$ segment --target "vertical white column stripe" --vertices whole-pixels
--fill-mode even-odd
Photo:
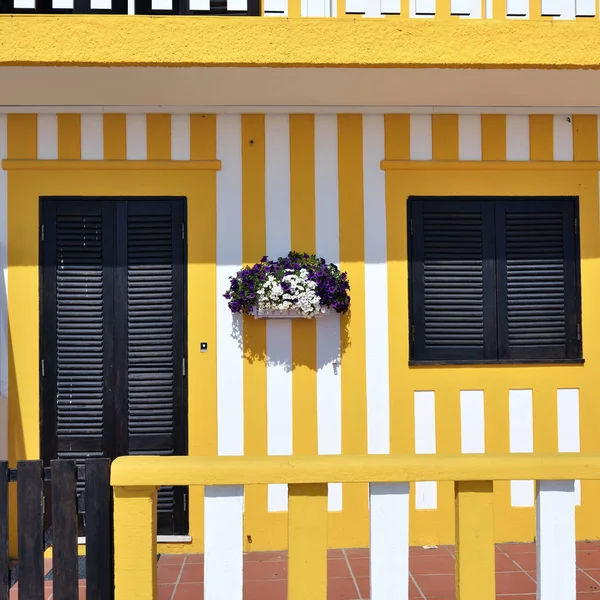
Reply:
[[[530,157],[529,119],[529,115],[506,115],[506,156],[507,160],[516,161],[528,161]]]
[[[538,481],[537,485],[536,516],[537,570],[537,600],[576,600],[576,559],[574,481]]]
[[[242,485],[234,486],[205,486],[204,547],[204,597],[208,600],[243,600],[243,502],[244,490]]]
[[[411,114],[410,117],[410,160],[432,160],[432,126],[431,115]]]
[[[435,400],[435,395],[433,391],[414,391],[414,398],[415,430],[415,454],[436,454],[436,449]],[[416,482],[416,509],[437,509],[437,482]]]
[[[365,17],[382,17],[381,10],[381,0],[362,0],[362,5]]]
[[[459,160],[482,160],[481,115],[459,115],[458,119],[459,135]]]
[[[337,134],[337,115],[315,115],[315,197],[316,253],[328,261],[339,265],[338,161]],[[317,386],[318,454],[341,454],[341,434],[342,428],[340,358],[341,354],[340,339],[340,317],[334,313],[316,321],[317,338]],[[330,511],[338,511],[342,509],[342,486],[338,483],[328,483],[328,507]]]
[[[230,11],[246,11],[247,9],[247,0],[227,0],[227,10]]]
[[[126,138],[127,160],[146,160],[147,156],[147,139],[146,114],[126,114]]]
[[[572,117],[565,115],[556,115],[553,120],[554,161],[573,161],[573,140]]]
[[[481,390],[460,390],[460,397],[461,423],[461,453],[485,453],[485,448],[484,401],[484,392]]]
[[[58,122],[56,114],[39,114],[37,117],[37,158],[41,160],[56,160],[58,157]]]
[[[217,155],[222,161],[222,169],[217,172],[216,243],[216,261],[217,304],[216,311],[217,333],[217,373],[218,455],[244,455],[243,369],[243,357],[239,342],[231,333],[237,331],[241,340],[242,326],[242,318],[238,315],[233,315],[222,295],[229,285],[229,277],[234,275],[241,268],[242,256],[242,171],[241,148],[241,117],[237,115],[218,115],[217,120]]]
[[[408,483],[370,483],[370,600],[409,600],[409,495],[410,487]]]
[[[522,389],[524,390],[509,390],[509,421],[510,453],[533,453],[533,405],[532,390]],[[511,506],[516,507],[532,507],[534,503],[534,481],[511,481]]]
[[[81,114],[81,160],[102,160],[104,156],[103,121],[103,114]]]
[[[0,168],[0,268],[2,272],[2,278],[0,288],[0,460],[8,460],[8,333],[8,308],[7,304],[8,282],[7,241],[7,172]],[[6,114],[0,114],[0,161],[7,157],[7,118]]]
[[[288,115],[266,115],[265,120],[265,177],[266,245],[267,254],[273,259],[289,253],[291,241],[290,216],[290,152],[289,119]],[[293,454],[292,397],[292,333],[291,322],[287,320],[277,321],[269,320],[266,325],[267,365],[267,443],[269,455],[289,455]],[[268,511],[287,511],[288,501],[288,491],[286,484],[268,485]]]
[[[557,389],[557,396],[558,441],[558,452],[580,452],[580,431],[579,408],[579,389]],[[575,499],[576,505],[581,505],[581,482],[577,480],[575,483]]]
[[[190,160],[190,114],[181,114],[179,115],[171,115],[171,160],[181,160],[183,161]]]
[[[366,346],[367,435],[368,439],[368,453],[373,454],[390,454],[390,420],[389,397],[387,276],[385,172],[380,169],[380,163],[385,156],[385,143],[384,120],[382,115],[363,115],[363,169],[364,223]]]

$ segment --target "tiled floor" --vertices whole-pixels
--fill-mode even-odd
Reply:
[[[454,600],[454,547],[427,548],[414,547],[410,549],[410,563],[409,600]],[[535,544],[501,544],[496,549],[496,584],[498,600],[535,600],[536,584],[536,561]],[[365,549],[329,550],[328,571],[328,600],[369,600],[369,551]],[[285,600],[287,580],[287,552],[256,552],[244,555],[244,600]],[[158,565],[159,600],[203,600],[204,555],[193,554],[189,555],[161,555]],[[577,600],[600,600],[600,541],[594,542],[577,542]],[[52,582],[46,582],[46,600],[52,600]],[[18,585],[11,590],[11,600],[18,600]],[[80,599],[85,599],[85,580],[80,585]],[[51,567],[51,561],[46,561],[46,571]]]

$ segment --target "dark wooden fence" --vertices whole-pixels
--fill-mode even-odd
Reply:
[[[78,535],[80,528],[80,515],[84,514],[86,542],[85,570],[86,598],[90,600],[112,600],[114,596],[112,523],[112,498],[109,479],[110,463],[109,459],[87,459],[78,467],[73,460],[53,460],[50,468],[44,469],[41,461],[23,461],[18,463],[17,469],[9,469],[6,462],[0,462],[0,600],[8,600],[10,586],[18,583],[18,600],[44,600],[44,551],[52,545],[52,578],[54,600],[76,600],[79,596],[79,574]],[[18,562],[13,564],[9,555],[8,536],[8,498],[10,485],[17,485],[17,498]],[[84,490],[77,494],[78,481],[85,484]]]

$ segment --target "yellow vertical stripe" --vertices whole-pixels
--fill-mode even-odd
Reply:
[[[458,115],[438,115],[434,114],[432,117],[432,152],[433,160],[458,160],[459,149],[458,146]]]
[[[148,160],[169,160],[171,157],[171,116],[168,114],[146,114],[147,136],[147,156]]]
[[[35,159],[37,156],[37,115],[31,114],[9,114],[7,121],[7,152],[8,158]]]
[[[482,160],[488,160],[501,161],[506,159],[506,120],[505,115],[488,114],[481,116],[482,135]]]
[[[81,127],[79,114],[58,114],[58,159],[80,160],[81,156]]]
[[[326,600],[327,596],[327,484],[295,484],[289,486],[289,548],[288,571],[288,600]]]
[[[574,160],[579,161],[598,160],[598,128],[596,115],[573,115],[573,144]]]
[[[314,115],[290,115],[290,195],[291,241],[292,248],[297,251],[312,254],[316,251],[315,201],[314,119]],[[316,361],[316,324],[314,320],[292,320],[292,353],[293,373],[292,378],[293,400],[293,453],[302,455],[316,454],[318,449],[317,434]]]
[[[288,18],[297,18],[301,17],[301,0],[288,0]]]
[[[188,290],[188,336],[189,390],[201,390],[200,402],[191,395],[188,400],[189,438],[189,454],[193,456],[217,456],[217,450],[216,314],[216,171],[207,171],[198,175],[203,202],[187,203]],[[203,116],[191,115],[190,120],[190,156],[192,160],[208,160],[216,158],[216,117],[212,115]],[[201,486],[190,487],[190,531],[203,540],[204,524],[204,492]],[[208,342],[208,352],[202,354],[199,350],[201,342]]]
[[[553,160],[553,115],[530,115],[529,119],[530,137],[530,160]]]
[[[265,122],[264,115],[242,115],[242,256],[244,265],[250,265],[261,260],[266,251],[265,186]],[[245,358],[243,370],[244,412],[244,453],[248,456],[263,456],[267,455],[266,352],[266,322],[245,315],[243,325],[244,351]],[[262,522],[266,518],[267,494],[267,486],[246,486],[245,513],[246,534],[252,536],[254,532],[249,522]],[[247,536],[245,540],[246,549],[251,550]]]
[[[450,18],[451,14],[451,7],[450,0],[437,0],[435,7],[435,19],[446,19]]]
[[[342,453],[347,454],[361,454],[367,452],[366,428],[366,378],[365,329],[364,216],[362,153],[362,115],[338,115],[338,170],[340,259],[341,269],[347,272],[351,286],[351,301],[350,314],[343,315],[341,319],[342,343],[341,372],[342,407]],[[358,515],[367,509],[367,492],[363,485],[346,485],[344,491],[344,510]]]
[[[404,114],[389,114],[384,116],[385,138],[385,156],[387,160],[410,160],[410,115]]]
[[[105,114],[103,118],[104,159],[109,160],[122,160],[126,159],[126,115],[122,114]]]
[[[506,20],[506,0],[492,0],[492,4],[493,18],[495,20]]]

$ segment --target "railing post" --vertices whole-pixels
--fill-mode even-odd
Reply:
[[[114,487],[114,540],[115,600],[157,600],[157,487]]]
[[[494,515],[493,510],[493,481],[466,481],[455,483],[456,518],[456,592],[457,600],[496,600],[495,579]]]
[[[289,548],[288,563],[288,600],[327,600],[327,483],[320,484],[291,484],[288,488],[288,544]]]

